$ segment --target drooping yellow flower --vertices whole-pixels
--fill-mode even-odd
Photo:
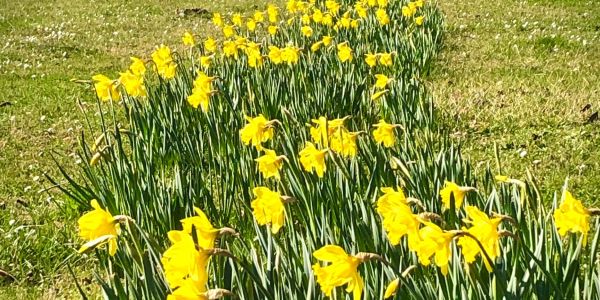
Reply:
[[[575,233],[581,233],[583,236],[583,245],[585,246],[587,242],[587,236],[590,229],[589,223],[591,214],[588,209],[585,208],[580,200],[575,199],[569,191],[565,191],[563,201],[558,208],[555,210],[553,215],[555,224],[558,231],[561,236],[565,236],[568,232]]]
[[[269,51],[268,56],[271,62],[272,62],[275,64],[279,64],[283,62],[281,55],[282,55],[282,52],[280,48],[276,46],[269,46]]]
[[[217,43],[211,36],[204,41],[204,49],[208,52],[212,53],[216,52],[217,48]]]
[[[278,20],[279,13],[278,11],[278,7],[274,5],[270,4],[267,7],[267,12],[268,18],[270,23],[276,23]]]
[[[380,65],[381,64],[385,66],[390,66],[393,64],[392,53],[378,53]]]
[[[308,37],[312,36],[313,32],[313,29],[309,26],[305,26],[301,27],[301,29],[302,34],[306,37]]]
[[[243,22],[241,14],[237,13],[234,13],[232,16],[232,23],[237,26],[240,27],[242,26]]]
[[[107,243],[110,256],[114,256],[117,250],[117,237],[120,232],[120,228],[118,220],[107,211],[101,208],[96,199],[90,201],[90,204],[93,210],[85,214],[78,219],[79,236],[87,242],[79,249],[79,254]]]
[[[398,245],[402,237],[407,234],[409,249],[416,252],[420,240],[418,231],[420,224],[416,215],[413,214],[407,203],[406,197],[401,189],[395,190],[393,188],[385,187],[380,190],[385,194],[377,199],[377,212],[383,217],[383,226],[392,245]]]
[[[333,290],[337,287],[347,285],[346,290],[348,293],[353,292],[353,300],[361,300],[364,283],[357,269],[362,260],[360,258],[347,254],[341,247],[333,245],[327,245],[313,252],[313,255],[317,260],[331,264],[322,267],[320,263],[314,264],[312,268],[315,275],[316,279],[320,286],[322,291],[327,297],[331,297]]]
[[[117,100],[120,98],[120,94],[117,89],[115,82],[106,76],[101,74],[97,74],[92,77],[94,82],[94,86],[98,98],[103,101]]]
[[[277,34],[278,28],[279,30],[278,26],[273,25],[269,25],[271,26],[268,26],[268,31],[269,35],[273,36]]]
[[[314,43],[313,43],[310,48],[312,52],[316,52],[320,49],[323,44],[323,42],[322,41],[318,41]]]
[[[229,25],[225,25],[223,28],[223,34],[226,38],[233,37],[231,36],[235,35],[235,30],[233,26]]]
[[[135,57],[130,57],[130,58],[132,62],[129,68],[134,75],[141,76],[143,77],[145,75],[146,67],[144,61],[139,58]]]
[[[199,72],[197,78],[194,80],[193,85],[192,93],[188,96],[187,100],[193,108],[198,108],[199,105],[204,112],[208,112],[210,101],[210,97],[213,92],[212,87],[212,83],[215,78],[207,76],[204,72]]]
[[[377,0],[377,5],[382,8],[383,8],[387,7],[388,3],[388,0]]]
[[[424,16],[420,16],[415,18],[415,23],[417,26],[421,26],[422,25],[424,20]]]
[[[348,118],[347,117],[334,119],[328,121],[326,117],[322,116],[317,119],[313,119],[312,121],[315,125],[311,126],[310,130],[310,134],[312,139],[315,143],[320,144],[324,146],[328,146],[330,137],[338,130],[342,130],[347,131],[344,125],[344,121]]]
[[[496,175],[495,177],[496,181],[503,183],[506,183],[515,184],[521,187],[521,188],[525,188],[526,184],[522,181],[517,179],[514,179],[504,175]]]
[[[310,24],[311,23],[311,19],[310,15],[306,14],[303,14],[301,18],[301,20],[302,24],[306,26]]]
[[[339,58],[341,62],[352,61],[353,57],[352,50],[348,45],[348,42],[344,42],[337,45],[338,54],[338,58]]]
[[[355,157],[357,153],[357,146],[356,142],[358,135],[362,132],[349,132],[346,130],[338,130],[333,134],[331,136],[331,142],[330,144],[331,150],[345,157]]]
[[[382,144],[386,147],[391,147],[395,144],[396,140],[396,136],[395,135],[394,130],[398,125],[386,123],[383,119],[373,126],[377,128],[373,132],[373,136],[375,140],[378,144]]]
[[[375,77],[376,78],[375,87],[379,89],[385,89],[387,85],[392,79],[383,74],[376,74]]]
[[[396,279],[390,282],[390,283],[386,288],[384,295],[384,299],[387,299],[391,297],[395,296],[397,290],[399,286],[399,278],[396,278]]]
[[[385,10],[380,8],[376,12],[376,18],[380,25],[384,26],[390,23],[390,19],[388,15]]]
[[[313,11],[312,18],[315,23],[321,23],[323,19],[323,14],[321,10],[317,8],[314,8]]]
[[[364,3],[360,1],[357,1],[355,4],[354,8],[358,16],[362,19],[366,18],[368,15],[368,9]]]
[[[186,279],[190,279],[194,281],[196,285],[204,289],[208,280],[208,276],[207,267],[210,256],[209,251],[205,249],[197,249],[193,239],[191,235],[183,231],[169,231],[168,237],[172,244],[162,255],[161,260],[165,274],[166,280],[170,288],[174,289],[184,284]]]
[[[186,31],[182,37],[182,41],[185,46],[187,46],[191,47],[195,46],[195,40],[192,34]]]
[[[416,0],[415,2],[414,0],[414,5],[419,8],[420,8],[424,6],[424,0]]]
[[[467,193],[471,191],[476,191],[476,189],[471,187],[460,186],[453,182],[445,181],[444,188],[440,191],[440,195],[445,209],[449,209],[451,206],[451,194],[454,198],[455,204],[455,208],[458,210],[461,206]]]
[[[322,39],[323,45],[328,46],[330,45],[333,39],[333,37],[328,35],[326,35],[322,37]]]
[[[213,58],[212,54],[211,56],[200,56],[199,61],[200,61],[200,65],[204,68],[209,68],[212,63],[213,59]]]
[[[249,42],[247,46],[244,51],[245,51],[248,58],[248,65],[253,68],[255,68],[260,67],[263,63],[263,57],[260,51],[259,44],[253,42]]]
[[[274,129],[272,125],[275,121],[270,121],[265,118],[262,114],[257,115],[259,116],[253,118],[248,116],[244,116],[248,123],[240,130],[240,136],[243,142],[247,145],[252,144],[258,151],[262,150],[262,143],[267,141],[273,138],[274,133]]]
[[[365,61],[370,68],[375,67],[377,63],[377,54],[367,53],[365,59]]]
[[[331,27],[333,24],[333,17],[330,13],[326,13],[325,15],[324,13],[321,24]]]
[[[403,6],[402,9],[402,15],[405,17],[412,17],[416,12],[416,6],[413,2],[409,2],[408,5]]]
[[[207,291],[205,283],[202,283],[192,279],[191,277],[186,279],[182,280],[178,287],[170,294],[167,296],[167,300],[206,300],[210,299],[206,296]]]
[[[283,227],[285,219],[285,209],[283,199],[279,193],[272,191],[266,187],[258,187],[253,189],[253,193],[256,198],[251,203],[251,207],[253,210],[253,214],[256,220],[259,225],[270,225],[272,234],[277,234],[281,227]]]
[[[239,56],[238,45],[233,41],[224,41],[223,44],[223,53],[224,53],[226,57],[232,57],[236,60],[237,60]]]
[[[173,61],[170,48],[164,45],[160,45],[152,54],[152,58],[154,63],[155,63],[156,69],[158,73],[162,78],[167,79],[171,79],[175,76],[176,66],[177,66]]]
[[[213,24],[219,27],[223,26],[223,21],[222,17],[220,13],[214,13],[212,19]]]
[[[313,171],[316,172],[319,177],[322,178],[326,169],[325,158],[328,152],[327,148],[323,150],[318,150],[312,142],[307,142],[305,148],[299,152],[299,158],[302,165],[305,171],[312,173]]]
[[[299,60],[299,55],[300,49],[293,46],[286,46],[285,48],[281,49],[281,60],[289,65],[297,64]]]
[[[260,11],[255,11],[253,18],[255,22],[260,23],[264,21],[264,12]]]
[[[194,230],[196,233],[197,245],[203,249],[212,249],[215,247],[215,243],[216,239],[219,235],[220,230],[213,227],[208,218],[202,210],[197,207],[193,207],[196,216],[185,218],[180,221],[183,227],[183,232],[191,235]]]
[[[210,105],[210,94],[201,92],[197,92],[189,95],[187,99],[188,102],[192,107],[197,108],[200,106],[203,112],[208,112]]]
[[[427,266],[431,263],[430,258],[435,255],[434,262],[440,269],[443,275],[447,275],[448,271],[448,267],[451,257],[451,250],[450,245],[455,234],[454,233],[445,231],[433,223],[423,221],[424,226],[419,231],[419,235],[421,239],[419,243],[416,251],[420,262],[422,265]]]
[[[279,169],[281,169],[283,160],[286,159],[284,155],[278,156],[274,150],[267,149],[263,149],[265,152],[265,154],[254,160],[258,163],[259,172],[260,171],[265,179],[272,177],[275,177],[276,179],[280,179]]]
[[[326,7],[328,12],[332,14],[330,15],[336,15],[338,14],[341,7],[341,5],[337,2],[334,0],[327,0],[325,1],[325,5]]]
[[[147,95],[146,90],[144,86],[143,77],[138,75],[133,74],[130,70],[120,74],[119,81],[125,88],[127,94],[133,97],[144,97]]]
[[[482,244],[483,248],[493,262],[500,254],[499,237],[498,227],[502,220],[501,217],[490,218],[484,213],[474,206],[467,206],[466,211],[469,218],[462,221],[472,226],[468,229],[463,227],[463,230],[471,234]],[[458,239],[457,244],[461,247],[464,258],[467,263],[473,263],[478,255],[480,254],[488,271],[491,272],[492,268],[476,241],[471,237],[467,236],[463,236]]]

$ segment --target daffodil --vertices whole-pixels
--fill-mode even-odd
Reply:
[[[223,230],[214,228],[210,221],[203,211],[199,207],[194,207],[195,216],[185,218],[180,221],[183,228],[183,232],[191,235],[195,230],[196,234],[197,245],[203,249],[211,249],[215,247],[215,242],[217,237],[223,232],[232,232],[229,228]]]
[[[460,186],[453,182],[445,181],[444,188],[440,190],[440,194],[444,207],[448,210],[451,206],[451,197],[455,198],[454,199],[455,209],[459,209],[461,206],[467,193],[471,191],[476,191],[476,189],[471,187],[464,186]]]
[[[386,66],[390,66],[393,64],[392,53],[379,53],[378,55],[380,64]]]
[[[269,25],[267,30],[268,30],[269,35],[273,36],[277,34],[278,28],[279,30],[278,26],[273,25]]]
[[[323,177],[324,173],[326,170],[325,158],[328,152],[327,149],[320,150],[316,148],[314,144],[310,142],[307,142],[305,148],[299,152],[299,158],[302,165],[305,171],[310,172],[316,172],[319,177]]]
[[[243,22],[241,14],[237,13],[235,13],[232,15],[232,19],[231,19],[233,24],[239,27],[241,27]]]
[[[139,58],[135,57],[132,57],[130,58],[132,62],[129,68],[134,75],[143,77],[145,75],[146,67],[144,61]]]
[[[192,34],[186,31],[182,37],[182,41],[185,46],[193,47],[195,44],[195,40]]]
[[[277,234],[280,229],[284,224],[285,214],[285,209],[283,199],[280,194],[265,187],[258,187],[253,189],[253,193],[256,198],[251,203],[251,207],[253,210],[253,214],[256,220],[259,225],[270,225],[272,234]]]
[[[239,56],[238,45],[233,41],[227,41],[223,42],[223,53],[224,53],[226,57],[232,57],[237,60]]]
[[[269,46],[269,51],[268,56],[271,62],[272,62],[275,64],[279,64],[283,62],[281,55],[282,55],[282,52],[280,48],[276,46]]]
[[[498,231],[498,227],[503,219],[502,217],[498,217],[490,218],[484,213],[474,206],[467,206],[465,209],[469,218],[462,221],[472,226],[468,228],[462,228],[472,236],[463,236],[459,238],[457,244],[461,247],[464,258],[467,263],[473,263],[478,255],[482,256],[485,265],[488,271],[492,272],[492,267],[483,253],[481,248],[473,238],[474,237],[480,242],[483,247],[483,249],[490,259],[493,261],[499,256],[500,252],[499,240],[500,236]]]
[[[386,187],[380,189],[384,193],[377,201],[377,212],[383,217],[383,226],[392,245],[397,245],[403,236],[407,235],[409,248],[412,252],[417,250],[420,239],[418,233],[420,224],[416,215],[414,215],[408,205],[406,197],[401,189],[395,190],[392,188]]]
[[[281,60],[289,65],[297,64],[299,60],[299,55],[300,49],[293,46],[286,46],[285,48],[281,49]]]
[[[263,143],[273,138],[274,130],[273,126],[274,121],[269,121],[261,114],[254,118],[247,116],[245,118],[248,122],[240,131],[240,136],[243,142],[247,145],[252,144],[258,151],[262,150],[262,143]]]
[[[171,52],[170,48],[164,45],[160,45],[152,54],[152,58],[155,65],[158,73],[162,78],[167,79],[172,79],[175,75],[176,65],[172,59]]]
[[[313,29],[309,26],[305,26],[301,27],[301,29],[302,34],[306,37],[308,37],[312,36],[313,32]]]
[[[388,0],[377,0],[377,5],[382,8],[383,8],[387,7],[388,3]]]
[[[333,15],[337,15],[338,14],[341,7],[341,5],[337,2],[334,0],[326,0],[325,3],[325,5],[327,9],[327,11]]]
[[[333,134],[331,136],[331,142],[330,144],[331,150],[342,155],[346,157],[355,157],[357,153],[357,146],[356,142],[358,135],[362,132],[349,132],[346,130],[338,130]]]
[[[395,295],[400,283],[399,278],[396,278],[396,279],[390,282],[386,288],[384,295],[384,299],[387,299],[392,297],[395,296]]]
[[[365,59],[365,61],[369,67],[375,67],[377,63],[377,54],[367,53]]]
[[[211,36],[204,41],[204,49],[208,52],[212,53],[216,52],[217,48],[217,43]]]
[[[321,23],[323,19],[323,14],[321,10],[317,8],[314,8],[313,11],[312,18],[315,23]]]
[[[495,177],[496,181],[503,183],[506,183],[515,184],[523,188],[526,186],[525,182],[522,181],[517,179],[514,179],[504,175],[496,175]]]
[[[330,45],[333,39],[333,37],[328,35],[324,35],[326,36],[322,36],[322,39],[323,45],[328,46]]]
[[[589,223],[591,214],[588,209],[585,208],[580,200],[575,199],[569,191],[565,191],[563,196],[564,198],[559,207],[555,210],[553,215],[555,224],[558,231],[561,236],[565,236],[568,232],[575,233],[581,233],[583,236],[583,244],[586,245],[587,241],[587,236],[590,229]]]
[[[380,25],[384,26],[390,23],[390,19],[388,15],[385,10],[380,8],[376,12],[376,18]]]
[[[385,89],[385,90],[380,91],[373,93],[372,97],[371,95],[371,100],[376,102],[390,90]]]
[[[381,89],[385,89],[387,85],[391,80],[392,79],[383,74],[376,74],[375,76],[376,80],[375,84],[375,88]]]
[[[199,57],[200,65],[205,69],[210,67],[213,61],[213,56],[201,56]]]
[[[120,94],[117,89],[115,82],[106,76],[101,74],[97,74],[92,77],[94,82],[94,86],[97,95],[100,100],[104,101],[117,100],[120,98]]]
[[[353,292],[353,300],[361,300],[364,283],[362,278],[358,272],[358,267],[362,260],[356,256],[348,255],[341,247],[333,245],[327,245],[313,252],[313,256],[318,260],[330,264],[323,266],[319,263],[314,264],[312,268],[315,275],[316,279],[320,286],[322,291],[327,297],[331,297],[334,289],[347,284],[346,292]]]
[[[306,14],[303,14],[301,18],[301,20],[302,24],[306,26],[310,24],[311,23],[311,19],[310,15]]]
[[[210,102],[210,97],[213,92],[212,89],[212,83],[215,77],[208,77],[204,72],[200,72],[195,80],[194,79],[192,93],[188,96],[187,101],[192,107],[197,108],[200,106],[203,112],[207,112],[209,110]]]
[[[455,235],[455,233],[442,230],[442,229],[433,223],[429,222],[423,221],[424,226],[419,231],[419,235],[421,239],[416,250],[419,261],[422,265],[427,266],[431,263],[430,259],[434,255],[434,262],[440,269],[443,275],[447,275],[448,271],[448,267],[451,257],[451,249],[450,245]]]
[[[235,35],[235,30],[233,26],[229,25],[225,25],[223,28],[223,34],[226,38],[233,37],[231,36]]]
[[[128,94],[133,97],[144,97],[147,95],[146,90],[144,86],[143,77],[138,75],[133,74],[130,70],[123,73],[120,73],[119,82],[124,86],[127,93]]]
[[[372,125],[376,128],[373,132],[373,136],[375,140],[378,144],[382,144],[386,147],[391,147],[395,144],[396,140],[396,135],[395,137],[394,129],[400,125],[390,124],[381,119],[378,124]]]
[[[223,21],[222,17],[220,13],[214,13],[212,19],[213,24],[219,27],[223,26]]]
[[[268,18],[270,23],[276,23],[278,20],[279,13],[278,11],[278,7],[274,5],[270,4],[267,7],[267,12]]]
[[[253,17],[253,18],[255,22],[260,23],[264,21],[264,12],[260,11],[255,11]]]
[[[420,16],[415,18],[415,23],[417,26],[421,26],[422,25],[424,20],[424,16]]]
[[[94,248],[98,247],[104,244],[108,244],[108,251],[111,256],[114,256],[117,250],[117,237],[120,233],[119,218],[114,217],[107,211],[101,208],[96,199],[90,201],[90,204],[93,210],[85,214],[78,219],[79,236],[87,242],[79,249],[79,253],[82,253]]]
[[[280,177],[279,172],[282,166],[282,161],[286,159],[286,157],[282,155],[278,156],[277,155],[274,150],[267,149],[263,149],[265,152],[265,154],[254,160],[258,163],[259,172],[260,171],[265,179],[273,177],[277,179],[281,178]]]
[[[331,27],[333,24],[333,17],[330,13],[326,13],[325,15],[324,13],[321,24]]]
[[[210,251],[203,249],[198,249],[191,235],[183,231],[169,231],[168,237],[172,244],[163,254],[161,259],[167,283],[171,289],[175,289],[185,283],[185,280],[189,278],[195,282],[195,284],[201,288],[206,288],[206,284],[208,280],[208,275],[207,268],[210,256]]]
[[[310,129],[310,134],[312,139],[315,143],[323,145],[328,147],[330,138],[337,130],[347,131],[344,125],[344,121],[348,118],[347,117],[330,120],[323,116],[322,116],[317,119],[313,119],[312,122],[316,125],[312,125]]]
[[[344,42],[337,45],[338,54],[338,58],[339,58],[341,62],[352,61],[353,57],[352,50],[348,45],[348,42]]]

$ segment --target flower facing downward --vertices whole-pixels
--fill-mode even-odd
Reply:
[[[253,193],[256,198],[250,203],[253,210],[253,214],[256,220],[259,225],[270,225],[272,234],[277,234],[280,229],[284,225],[285,213],[285,209],[283,199],[280,194],[265,187],[258,187],[253,189]]]
[[[252,144],[258,151],[262,150],[262,143],[267,141],[273,138],[274,133],[274,129],[272,125],[275,121],[270,121],[265,118],[261,113],[260,115],[254,118],[247,116],[245,118],[248,122],[240,131],[240,136],[243,142],[247,145]]]
[[[397,278],[391,282],[390,283],[386,288],[384,295],[384,299],[387,299],[391,297],[395,296],[397,290],[400,282],[399,283],[399,278]]]
[[[442,199],[443,204],[446,209],[449,209],[451,206],[451,197],[453,197],[455,202],[455,209],[459,209],[461,206],[467,193],[471,191],[476,191],[476,189],[472,187],[459,186],[453,182],[445,181],[444,188],[440,191],[440,195]]]
[[[386,147],[391,147],[395,144],[396,140],[396,135],[395,137],[394,129],[400,125],[390,124],[381,119],[378,124],[372,125],[377,128],[372,132],[375,140],[378,144],[382,144]]]
[[[195,44],[195,40],[192,34],[186,31],[182,37],[182,41],[185,46],[193,47]]]
[[[585,208],[580,200],[575,199],[569,191],[564,191],[564,200],[556,210],[553,215],[557,230],[561,236],[565,236],[568,232],[577,233],[583,233],[583,244],[587,244],[587,236],[591,226],[589,225],[591,213]]]
[[[375,76],[376,80],[375,87],[379,89],[385,89],[387,85],[392,79],[383,74],[376,74]]]
[[[120,73],[119,82],[124,86],[127,93],[128,94],[133,97],[144,97],[147,95],[146,90],[144,86],[143,77],[135,74],[128,70],[124,73]]]
[[[339,58],[341,62],[352,61],[353,57],[352,50],[348,45],[348,42],[344,42],[337,45],[338,54],[338,58]]]
[[[430,258],[435,255],[434,262],[440,268],[443,275],[447,275],[449,262],[451,257],[451,250],[450,245],[455,233],[445,231],[433,223],[422,221],[425,226],[418,231],[421,239],[417,248],[417,253],[419,261],[422,265],[427,266],[431,263]]]
[[[329,144],[329,139],[339,130],[346,132],[348,130],[345,128],[344,121],[349,117],[340,118],[329,120],[325,117],[322,116],[317,119],[313,119],[312,122],[316,125],[312,125],[310,129],[310,134],[313,141],[317,144],[328,146]]]
[[[353,293],[353,300],[360,300],[364,286],[364,283],[357,269],[362,260],[357,257],[349,255],[340,246],[331,245],[327,245],[313,252],[313,256],[320,261],[330,263],[326,266],[322,267],[320,263],[314,264],[312,268],[317,281],[321,287],[322,292],[328,297],[331,297],[333,290],[337,287],[347,285],[346,291]]]
[[[345,157],[355,157],[357,153],[357,146],[356,142],[358,135],[362,132],[349,132],[343,129],[339,129],[331,135],[331,149],[335,152],[340,154]]]
[[[409,249],[416,251],[420,240],[418,231],[420,224],[416,215],[413,214],[408,204],[402,189],[395,190],[389,187],[385,187],[380,189],[384,193],[377,201],[377,212],[383,217],[383,226],[386,231],[391,244],[396,245],[400,243],[401,238],[407,234]]]
[[[164,269],[166,280],[172,290],[184,284],[186,279],[188,278],[194,281],[196,286],[200,289],[205,289],[208,278],[207,267],[210,256],[209,251],[202,249],[197,249],[192,236],[182,231],[169,231],[168,236],[172,244],[163,254],[161,261]]]
[[[274,150],[267,149],[263,149],[265,152],[265,154],[254,160],[258,163],[259,170],[262,174],[265,179],[272,177],[278,179],[280,178],[279,171],[281,168],[283,160],[288,159],[282,155],[278,157]]]
[[[146,69],[146,67],[144,61],[139,58],[135,57],[130,57],[130,58],[132,62],[129,68],[134,75],[143,77],[145,73]]]
[[[155,64],[157,72],[162,78],[167,79],[172,79],[175,75],[176,65],[173,61],[170,48],[164,45],[160,45],[152,54],[152,59]]]
[[[214,228],[207,217],[201,209],[197,207],[194,207],[195,216],[190,217],[180,220],[183,228],[183,232],[191,235],[194,230],[196,234],[197,245],[203,249],[210,249],[214,248],[216,239],[219,235],[225,232],[232,233],[234,229],[226,228],[218,229]]]
[[[307,141],[305,148],[299,152],[299,157],[300,161],[306,172],[311,172],[315,171],[320,178],[323,177],[324,173],[326,170],[325,158],[328,152],[327,148],[323,150],[318,150],[313,143]]]
[[[98,98],[103,101],[118,100],[120,96],[116,86],[115,82],[106,76],[101,74],[98,74],[92,77],[94,83],[94,87],[96,91]]]
[[[390,53],[379,53],[379,63],[385,66],[391,66],[393,63],[392,54]]]
[[[96,199],[90,201],[90,204],[94,210],[88,212],[78,219],[79,235],[81,238],[87,241],[79,250],[79,254],[107,243],[108,245],[108,251],[111,256],[115,255],[117,248],[117,237],[120,232],[119,219],[114,217],[107,211],[101,208]]]
[[[468,229],[464,228],[463,229],[478,240],[481,244],[485,253],[482,253],[482,249],[472,237],[468,236],[463,236],[459,238],[457,244],[461,246],[462,252],[466,262],[470,264],[475,261],[477,255],[481,255],[488,271],[492,272],[492,267],[485,256],[487,254],[492,261],[500,255],[499,236],[500,238],[498,227],[503,219],[502,217],[489,218],[486,214],[474,206],[467,206],[466,211],[469,218],[462,221],[472,226]]]

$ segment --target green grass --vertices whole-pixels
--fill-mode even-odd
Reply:
[[[550,193],[559,189],[568,175],[573,191],[588,204],[600,201],[596,192],[600,182],[600,147],[600,122],[587,123],[588,118],[600,109],[598,98],[600,89],[600,7],[593,1],[540,0],[536,1],[482,1],[465,0],[440,2],[446,17],[448,32],[445,49],[439,62],[431,86],[436,96],[436,103],[444,117],[446,126],[453,128],[455,140],[463,144],[463,150],[480,172],[489,164],[495,168],[494,144],[497,144],[502,161],[502,173],[523,179],[528,168],[538,177],[545,192]],[[580,110],[590,103],[592,108],[584,112]]]
[[[56,172],[51,155],[72,168],[77,162],[73,153],[84,125],[83,115],[77,105],[80,100],[86,113],[93,118],[95,112],[93,94],[87,86],[69,82],[71,78],[88,79],[99,71],[113,77],[127,65],[129,55],[146,55],[158,44],[180,45],[180,36],[186,29],[202,35],[207,29],[205,19],[197,16],[181,18],[175,13],[178,8],[198,7],[198,1],[177,1],[176,5],[157,0],[92,2],[79,0],[33,1],[0,1],[0,103],[8,101],[11,105],[0,107],[0,242],[0,269],[8,271],[18,279],[16,283],[0,283],[0,299],[72,298],[77,296],[64,263],[73,253],[77,239],[74,229],[74,212],[58,210],[65,198],[43,190],[48,187],[43,174]],[[545,191],[559,190],[565,176],[570,176],[572,188],[578,197],[592,203],[599,200],[594,192],[600,181],[599,121],[586,125],[587,117],[600,109],[598,98],[600,91],[600,8],[592,1],[560,0],[528,1],[498,1],[451,0],[439,2],[447,15],[448,30],[447,45],[439,62],[431,85],[447,126],[454,128],[454,135],[479,171],[494,163],[494,143],[498,145],[503,162],[504,173],[523,178],[527,167],[539,176]],[[249,10],[255,2],[222,0],[203,4],[207,10]],[[579,111],[589,102],[593,107],[584,113]],[[75,272],[86,274],[84,265]]]

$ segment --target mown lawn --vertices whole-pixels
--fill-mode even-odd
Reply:
[[[180,17],[176,10],[184,8],[202,8],[208,10],[247,10],[263,3],[242,0],[201,2],[195,1],[108,1],[94,2],[77,0],[35,1],[3,1],[0,10],[0,268],[9,272],[18,280],[13,283],[0,281],[0,299],[76,298],[77,294],[68,274],[67,262],[73,265],[77,274],[85,274],[85,262],[72,258],[77,240],[74,228],[75,211],[68,209],[63,197],[53,193],[43,173],[57,174],[53,158],[70,168],[76,167],[77,159],[73,152],[85,126],[84,116],[94,119],[95,112],[93,95],[88,86],[71,82],[70,79],[88,79],[98,71],[113,76],[128,63],[129,55],[146,56],[158,43],[180,46],[180,35],[188,29],[199,35],[205,34],[207,20],[201,15]],[[558,190],[568,175],[579,198],[592,202],[599,201],[593,190],[600,184],[599,162],[600,122],[592,120],[593,113],[600,110],[600,39],[600,7],[593,1],[494,1],[450,0],[440,2],[447,15],[448,31],[446,46],[430,84],[446,126],[452,126],[455,137],[481,172],[488,163],[495,168],[494,143],[499,147],[504,173],[523,178],[527,167],[537,175],[547,191]],[[589,103],[590,109],[581,111]]]

